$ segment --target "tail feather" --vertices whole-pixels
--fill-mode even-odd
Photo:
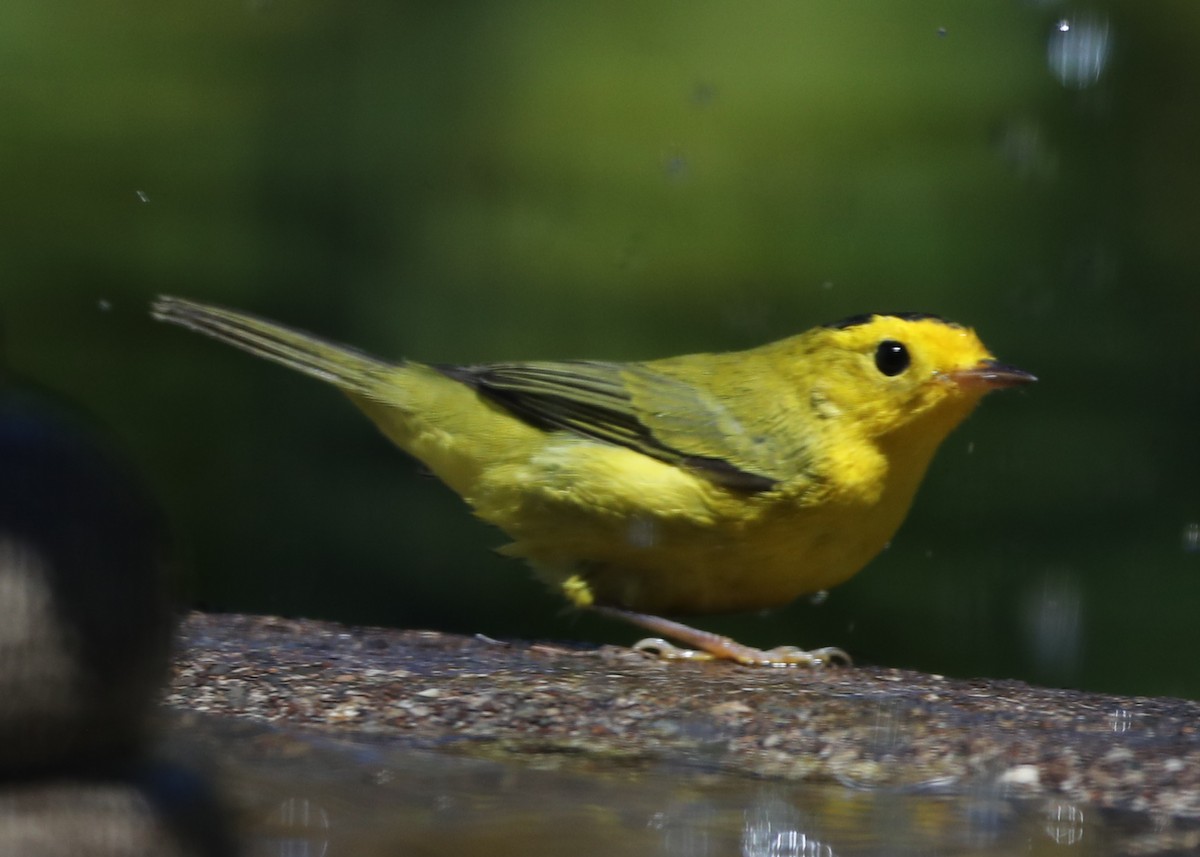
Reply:
[[[350,347],[338,344],[249,314],[175,297],[161,296],[152,304],[151,313],[155,319],[187,328],[334,385],[347,392],[373,398],[378,395],[382,378],[396,366]]]

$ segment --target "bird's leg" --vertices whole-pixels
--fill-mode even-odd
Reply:
[[[842,650],[830,647],[807,651],[791,646],[782,646],[765,651],[741,644],[730,638],[705,631],[664,618],[606,606],[593,605],[589,608],[603,616],[624,621],[695,647],[691,649],[680,648],[663,639],[655,638],[641,640],[632,647],[665,660],[729,660],[747,666],[807,666],[818,667],[833,664],[849,665],[852,659]]]

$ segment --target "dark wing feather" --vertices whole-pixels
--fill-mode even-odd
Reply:
[[[772,489],[779,480],[745,467],[719,455],[695,454],[662,441],[641,418],[626,382],[634,377],[641,388],[649,382],[668,389],[681,387],[683,383],[636,365],[588,361],[566,361],[562,362],[504,363],[469,366],[436,366],[439,371],[467,385],[530,424],[548,431],[563,431],[625,447],[664,462],[696,470],[714,482],[740,491],[759,492]],[[698,415],[694,406],[699,394],[690,390],[688,414],[680,414],[681,419],[697,419],[709,426],[710,416],[722,408],[715,402]]]

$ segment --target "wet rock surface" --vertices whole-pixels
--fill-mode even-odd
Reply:
[[[660,662],[626,649],[502,642],[432,632],[350,627],[316,621],[193,613],[185,619],[166,704],[177,711],[254,719],[280,728],[480,757],[533,761],[541,765],[672,765],[789,782],[834,782],[859,788],[955,795],[986,787],[1006,797],[1075,800],[1102,809],[1184,819],[1200,817],[1200,704],[1180,699],[1127,697],[1038,688],[1012,681],[960,680],[885,668],[758,669],[722,664]]]

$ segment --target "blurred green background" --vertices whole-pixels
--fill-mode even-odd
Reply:
[[[490,553],[505,540],[393,448],[332,389],[148,318],[147,301],[163,292],[233,305],[385,355],[454,362],[530,358],[641,358],[747,347],[855,312],[931,310],[976,327],[996,355],[1043,378],[1033,389],[995,396],[943,446],[907,523],[889,550],[823,603],[703,623],[756,644],[840,645],[865,662],[1115,691],[1199,696],[1200,564],[1200,290],[1200,6],[1185,0],[1080,5],[1040,2],[505,3],[161,2],[79,5],[10,0],[0,10],[3,351],[9,367],[82,403],[116,434],[170,514],[187,597],[205,607],[523,637],[630,642],[635,630],[566,612],[519,564]]]

